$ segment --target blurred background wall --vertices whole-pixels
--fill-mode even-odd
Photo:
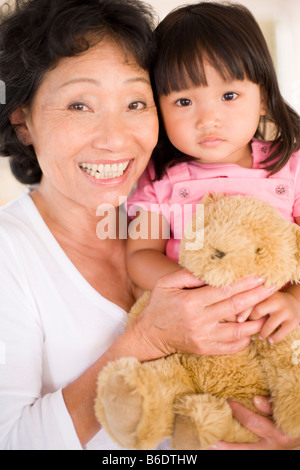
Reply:
[[[269,45],[277,71],[281,91],[285,99],[300,113],[300,0],[238,0],[250,9],[260,24]],[[16,197],[27,189],[22,185],[16,182],[10,172],[8,160],[4,158],[0,158],[0,205],[5,203]],[[155,9],[161,19],[171,10],[181,5],[188,3],[197,3],[198,0],[147,0]],[[7,2],[4,0],[0,0],[0,6]]]

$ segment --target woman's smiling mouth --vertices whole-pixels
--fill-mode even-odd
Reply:
[[[125,161],[127,162],[108,164],[109,163],[101,164],[81,163],[79,166],[84,172],[98,180],[102,180],[113,179],[121,177],[125,172],[130,162],[131,161]]]

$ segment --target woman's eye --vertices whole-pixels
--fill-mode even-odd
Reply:
[[[69,109],[77,111],[87,111],[90,109],[87,106],[82,103],[74,103],[69,106]]]
[[[230,101],[235,100],[238,96],[238,94],[234,92],[229,92],[225,93],[222,97],[222,101]]]
[[[147,106],[145,102],[139,101],[134,102],[130,103],[129,108],[128,106],[129,110],[133,110],[133,111],[137,110],[137,111],[145,109]]]
[[[192,102],[191,100],[184,98],[182,99],[180,99],[175,102],[176,105],[180,107],[184,107],[191,106]]]

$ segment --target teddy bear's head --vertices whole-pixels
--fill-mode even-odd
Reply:
[[[218,287],[230,284],[245,277],[254,275],[264,278],[267,286],[274,284],[279,289],[289,282],[300,282],[300,228],[296,225],[285,220],[278,211],[265,202],[250,196],[212,194],[204,197],[202,202],[205,211],[199,211],[185,229],[185,234],[181,242],[179,263],[209,285]]]

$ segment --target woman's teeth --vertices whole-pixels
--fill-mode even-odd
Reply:
[[[88,174],[98,179],[111,179],[119,177],[123,175],[129,164],[129,161],[117,164],[98,164],[100,165],[94,164],[84,163],[80,164],[80,168]]]

